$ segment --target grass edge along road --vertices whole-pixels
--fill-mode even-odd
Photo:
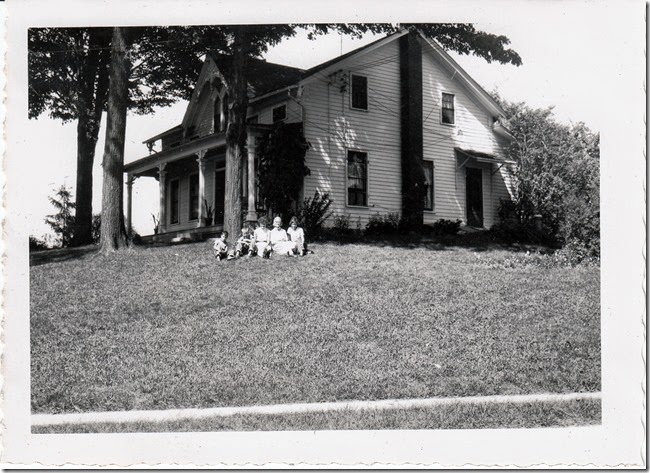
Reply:
[[[571,393],[562,395],[550,394],[515,396],[498,396],[375,401],[371,402],[323,403],[231,408],[95,413],[32,416],[32,433],[89,433],[199,431],[304,430],[413,429],[518,428],[580,426],[601,424],[601,393]]]

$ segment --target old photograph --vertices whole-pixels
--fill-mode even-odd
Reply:
[[[508,436],[577,432],[581,441],[606,431],[603,302],[604,271],[601,258],[604,154],[600,146],[609,122],[587,84],[600,69],[594,55],[604,36],[595,22],[577,22],[588,3],[567,1],[567,7],[531,2],[528,9],[549,14],[540,22],[490,18],[408,22],[399,17],[383,21],[279,21],[262,15],[254,20],[104,22],[90,16],[88,21],[24,23],[22,139],[9,145],[26,160],[12,165],[30,190],[20,208],[25,294],[24,406],[29,408],[23,434],[37,443],[66,442],[70,433],[129,440],[129,434],[299,433],[480,435],[492,430]],[[614,95],[605,100],[614,115],[625,109]],[[562,12],[549,33],[552,11]]]

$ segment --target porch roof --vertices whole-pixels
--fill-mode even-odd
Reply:
[[[224,146],[226,145],[226,138],[224,130],[182,143],[178,146],[148,155],[131,162],[124,165],[124,172],[130,174],[143,174],[156,168],[161,164],[173,162],[204,150]],[[246,124],[247,133],[254,132],[262,132],[269,129],[272,125],[256,124]]]
[[[470,158],[482,163],[503,164],[516,164],[516,162],[511,160],[490,154],[477,151],[469,149],[463,149],[456,146],[454,149],[458,155],[462,155],[466,158],[470,159]]]

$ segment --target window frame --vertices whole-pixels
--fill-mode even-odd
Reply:
[[[355,110],[367,112],[369,111],[369,78],[367,75],[352,73],[351,71],[350,76],[350,109]],[[354,77],[365,78],[365,96],[366,108],[355,107],[354,104]]]
[[[169,180],[169,225],[176,225],[180,224],[180,178],[175,178]],[[173,190],[174,184],[176,187],[176,200],[174,203],[173,196]],[[173,211],[175,207],[176,213],[176,220],[173,219],[174,215]]]
[[[282,122],[286,120],[288,115],[287,105],[286,102],[282,104],[272,108],[272,116],[271,116],[273,124]],[[280,108],[284,108],[284,117],[281,119],[276,120],[275,117],[275,111]]]
[[[198,221],[199,215],[199,208],[200,204],[199,199],[199,173],[193,173],[188,176],[188,221]],[[193,218],[192,193],[192,179],[196,176],[196,198],[197,202],[196,213],[196,217]]]
[[[369,202],[369,152],[358,149],[352,148],[347,148],[346,151],[345,176],[345,185],[346,183],[345,191],[346,207],[361,208],[366,208],[366,209],[370,207]],[[349,165],[349,159],[350,153],[360,153],[365,154],[365,205],[350,204],[349,199],[349,171],[348,173]]]
[[[425,166],[431,166],[431,190],[430,188],[431,196],[431,208],[427,208],[425,204],[423,210],[426,212],[435,212],[435,164],[433,160],[427,159],[423,159],[422,161],[423,167],[423,171]]]
[[[440,113],[440,124],[448,126],[455,126],[456,122],[456,113],[455,98],[456,98],[455,94],[447,92],[441,92]],[[444,110],[451,110],[453,115],[452,116],[452,122],[446,122],[444,119]],[[443,107],[445,103],[444,101],[445,95],[451,96],[452,100],[451,102],[452,107],[451,109]]]

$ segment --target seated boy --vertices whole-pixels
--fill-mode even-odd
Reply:
[[[237,241],[235,245],[235,257],[239,258],[243,254],[249,253],[252,248],[252,238],[251,231],[249,226],[244,226],[241,231],[241,236]]]
[[[218,262],[219,261],[228,256],[228,244],[227,242],[228,232],[224,230],[221,234],[220,237],[215,240],[213,248],[213,253]]]

